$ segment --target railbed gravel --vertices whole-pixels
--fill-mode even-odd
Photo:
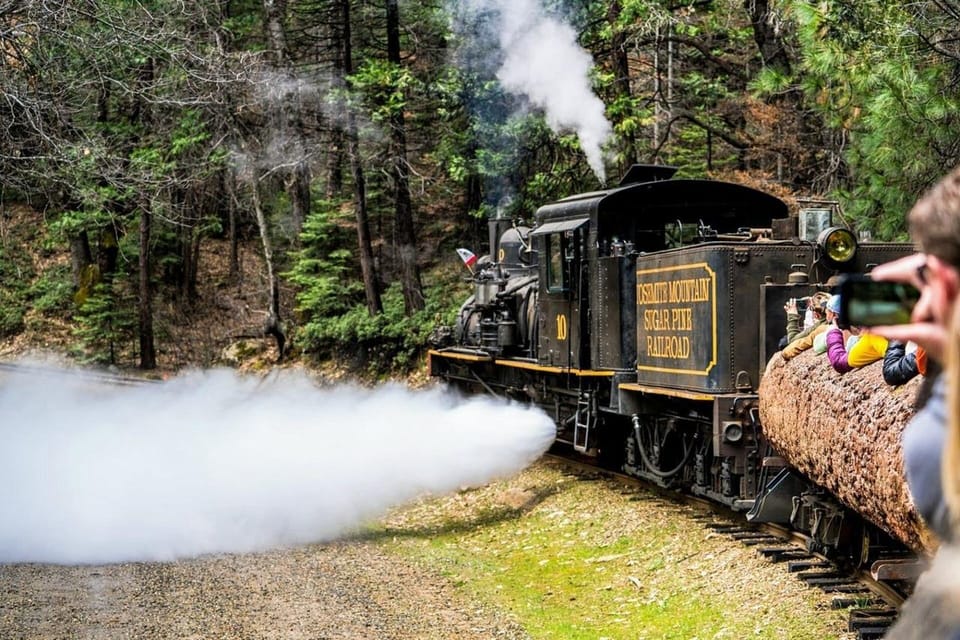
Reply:
[[[632,501],[632,494],[613,483],[587,483],[595,488],[584,492],[583,480],[566,474],[551,465],[537,464],[518,476],[481,489],[464,491],[437,500],[425,499],[387,514],[379,525],[339,542],[253,554],[219,555],[167,563],[130,563],[99,566],[67,566],[32,564],[0,564],[0,640],[219,639],[350,640],[518,639],[530,637],[510,612],[468,596],[438,570],[402,552],[396,541],[425,546],[436,532],[448,529],[485,527],[483,515],[505,509],[517,515],[544,509],[565,511],[574,520],[593,521],[592,512],[612,511],[617,515],[600,530],[591,527],[589,534],[613,540],[641,535],[651,521],[670,520],[699,541],[705,553],[675,566],[686,578],[701,584],[705,593],[734,589],[750,608],[764,610],[776,601],[797,602],[797,619],[825,614],[826,595],[811,611],[807,587],[781,569],[773,567],[739,543],[708,531],[693,521],[689,509],[646,500]],[[677,540],[650,541],[645,553],[665,553]],[[838,628],[835,638],[850,638]],[[734,567],[737,580],[724,573]]]
[[[171,563],[130,563],[102,566],[0,565],[0,639],[16,639],[139,638],[228,639],[381,639],[501,638],[509,640],[528,637],[521,628],[502,613],[462,599],[451,585],[398,557],[385,554],[373,543],[356,541],[256,554],[214,556]]]

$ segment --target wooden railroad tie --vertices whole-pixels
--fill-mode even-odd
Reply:
[[[794,573],[801,572],[811,569],[824,568],[831,568],[833,565],[825,560],[811,559],[809,560],[803,560],[789,561],[787,567],[788,572]]]

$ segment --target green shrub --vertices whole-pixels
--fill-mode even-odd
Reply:
[[[43,272],[30,286],[27,291],[32,307],[41,313],[50,314],[71,310],[73,303],[73,285],[69,267],[65,265],[57,265]]]
[[[351,252],[341,247],[351,246],[351,235],[344,219],[347,213],[339,209],[337,203],[329,201],[315,202],[315,209],[305,220],[300,239],[301,249],[293,254],[293,264],[291,269],[281,275],[297,287],[297,312],[303,321],[309,322],[313,320],[342,314],[363,299],[363,288],[356,276],[356,267]]]
[[[297,287],[296,308],[300,324],[294,340],[302,351],[319,359],[344,358],[343,365],[375,375],[408,371],[414,366],[437,324],[452,324],[461,301],[469,295],[467,287],[457,290],[461,272],[442,271],[435,277],[432,286],[425,287],[426,309],[408,317],[405,313],[401,285],[395,282],[382,293],[383,313],[372,316],[368,312],[358,264],[353,254],[345,248],[355,244],[351,208],[340,203],[322,200],[315,203],[314,209],[305,222],[300,238],[300,250],[294,253],[291,268],[281,276]]]
[[[24,317],[28,308],[26,292],[28,283],[34,276],[32,264],[24,251],[15,244],[7,250],[0,246],[0,337],[4,337],[17,334],[24,329]]]
[[[131,349],[135,335],[135,304],[123,296],[124,287],[122,278],[116,278],[113,283],[101,282],[96,284],[89,295],[76,312],[73,334],[79,341],[73,353],[80,361],[89,364],[118,364],[122,353]]]
[[[20,299],[5,289],[0,288],[0,338],[14,335],[20,332],[24,329],[24,319],[26,308]]]
[[[405,316],[402,290],[399,283],[394,283],[387,288],[382,297],[384,313],[371,316],[364,304],[358,304],[341,315],[315,319],[303,325],[298,336],[304,350],[320,357],[335,357],[349,359],[345,363],[374,375],[396,372],[406,372],[415,366],[421,353],[428,344],[430,336],[436,326],[453,323],[461,301],[466,295],[452,295],[449,283],[435,284],[425,289],[426,303],[425,309],[410,316]]]

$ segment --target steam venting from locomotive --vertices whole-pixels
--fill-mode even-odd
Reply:
[[[446,492],[515,473],[537,458],[552,443],[554,424],[541,411],[482,398],[465,399],[438,389],[418,393],[396,385],[371,390],[348,386],[320,389],[304,375],[290,374],[255,381],[225,370],[185,375],[165,383],[129,387],[107,386],[80,375],[10,375],[0,384],[0,487],[0,562],[100,563],[126,561],[161,561],[218,552],[246,552],[332,539],[395,506],[425,493]]]
[[[543,109],[548,124],[555,132],[574,131],[591,168],[602,184],[606,182],[602,148],[613,131],[605,116],[603,103],[592,91],[589,75],[593,59],[578,44],[575,30],[556,16],[547,13],[540,0],[464,0],[451,6],[455,29],[464,40],[496,38],[493,49],[474,42],[469,45],[473,54],[485,50],[489,56],[499,54],[496,76],[504,88],[515,95],[524,96],[537,108]],[[486,28],[477,27],[478,23],[486,24]]]

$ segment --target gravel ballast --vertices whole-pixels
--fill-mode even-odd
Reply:
[[[257,554],[215,557],[172,563],[144,563],[72,567],[27,564],[0,567],[0,639],[9,640],[16,638],[187,638],[191,639],[410,638],[527,638],[516,624],[488,608],[463,600],[451,585],[398,557],[387,555],[371,543],[344,543]]]
[[[480,591],[483,580],[457,575],[461,568],[436,566],[423,551],[437,535],[444,535],[443,548],[459,545],[478,558],[503,558],[505,544],[530,545],[524,531],[545,522],[567,540],[621,540],[618,553],[587,560],[603,581],[602,586],[584,586],[582,595],[599,597],[607,616],[617,616],[625,635],[613,634],[614,638],[688,637],[662,633],[672,621],[649,621],[633,616],[679,596],[668,595],[674,581],[709,605],[720,606],[730,622],[747,623],[750,637],[846,638],[844,612],[829,611],[829,596],[806,586],[741,543],[713,533],[681,506],[664,508],[664,501],[623,490],[613,483],[580,480],[549,464],[539,463],[515,478],[397,510],[365,533],[350,540],[256,554],[214,556],[168,563],[130,563],[102,566],[0,565],[0,638],[41,640],[85,638],[190,639],[464,639],[565,637],[525,629],[522,609],[513,609],[499,593]],[[543,558],[544,572],[532,586],[545,605],[561,587],[550,583],[563,557]],[[559,610],[576,622],[586,614],[580,598]],[[644,534],[654,526],[668,525],[683,536],[663,539]],[[741,637],[731,627],[703,637]],[[811,631],[796,636],[790,629]]]

